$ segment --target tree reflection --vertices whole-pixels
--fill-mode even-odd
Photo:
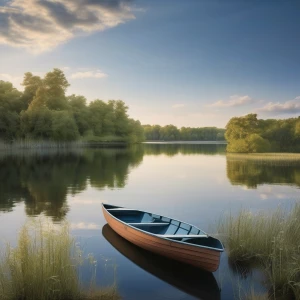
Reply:
[[[11,211],[18,202],[24,201],[27,215],[36,215],[43,213],[58,221],[64,218],[69,209],[66,201],[68,193],[74,195],[86,189],[89,183],[92,187],[101,189],[108,188],[121,188],[125,186],[127,178],[130,168],[136,166],[142,161],[143,153],[139,148],[116,148],[112,149],[98,149],[56,153],[25,153],[10,155],[2,155],[0,158],[0,210],[5,211]]]
[[[166,143],[154,144],[149,143],[143,145],[145,154],[148,155],[159,155],[163,154],[169,156],[174,156],[179,154],[186,155],[191,155],[202,154],[211,155],[224,154],[226,149],[226,144],[170,144]]]
[[[267,161],[262,161],[238,160],[232,159],[227,157],[227,176],[230,181],[232,185],[244,185],[249,188],[257,188],[257,185],[262,184],[280,184],[293,185],[300,186],[300,173],[299,164],[298,166],[293,163],[287,164],[288,163],[277,164]]]

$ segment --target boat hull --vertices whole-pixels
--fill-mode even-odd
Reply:
[[[171,259],[165,257],[141,248],[126,240],[115,232],[107,223],[102,229],[102,236],[118,251],[132,262],[142,269],[163,281],[188,294],[198,299],[207,300],[221,300],[220,289],[213,274],[196,267]]]
[[[104,207],[102,209],[105,218],[110,227],[121,236],[132,243],[144,249],[169,258],[179,261],[201,268],[210,272],[214,272],[218,269],[220,261],[220,252],[212,249],[203,248],[198,246],[189,245],[159,237],[136,229],[127,225],[110,215]]]

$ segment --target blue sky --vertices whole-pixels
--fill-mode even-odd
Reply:
[[[0,80],[10,80],[19,88],[24,73],[28,71],[42,75],[56,67],[63,69],[71,85],[67,92],[84,95],[90,101],[97,98],[102,100],[121,99],[128,103],[130,116],[146,124],[174,124],[178,126],[215,126],[224,127],[231,117],[257,112],[260,118],[282,118],[300,116],[300,1],[212,0],[67,0],[21,0],[5,1],[1,0],[0,7]]]

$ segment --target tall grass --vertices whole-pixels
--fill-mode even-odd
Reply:
[[[78,270],[83,261],[82,252],[69,233],[69,228],[67,222],[58,229],[48,224],[46,226],[43,221],[37,221],[25,224],[20,233],[17,246],[13,248],[8,244],[1,258],[0,263],[0,299],[3,300],[62,300],[105,299],[119,299],[118,293],[115,285],[101,290],[92,285],[90,291],[83,291],[79,276]],[[89,260],[93,266],[94,260]]]
[[[31,140],[26,139],[22,140],[17,140],[10,143],[6,143],[0,140],[0,150],[24,149],[59,149],[84,147],[87,146],[87,143],[83,141],[77,140],[79,141],[65,142],[61,142],[42,140]]]
[[[230,215],[221,220],[218,230],[220,234],[224,236],[223,241],[227,250],[230,261],[236,263],[242,262],[245,265],[259,267],[265,273],[270,293],[271,299],[279,299],[284,296],[284,299],[300,299],[300,205],[296,204],[289,213],[280,208],[271,213],[262,213],[254,214],[249,211],[243,210],[236,216]]]
[[[0,151],[22,150],[29,149],[43,150],[48,149],[64,149],[79,148],[103,146],[118,145],[125,145],[129,142],[125,137],[111,136],[107,136],[105,137],[91,137],[83,138],[79,140],[75,141],[70,141],[62,142],[47,140],[30,140],[26,139],[20,140],[16,140],[10,143],[7,143],[1,140],[0,141]]]

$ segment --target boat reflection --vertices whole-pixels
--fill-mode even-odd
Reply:
[[[220,290],[213,274],[183,263],[165,258],[140,248],[129,242],[112,230],[110,226],[107,224],[102,227],[102,233],[105,239],[116,249],[123,255],[139,267],[160,279],[186,293],[199,299],[206,299],[215,300],[220,299]]]

